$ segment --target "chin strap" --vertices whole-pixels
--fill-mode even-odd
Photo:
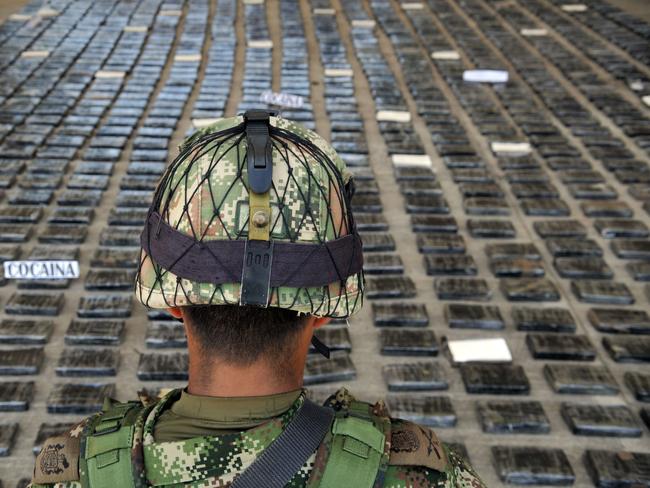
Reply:
[[[328,359],[330,359],[331,351],[331,349],[321,341],[314,335],[313,335],[311,339],[311,343],[315,350],[322,355]]]

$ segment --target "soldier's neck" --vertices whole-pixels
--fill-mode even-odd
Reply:
[[[189,370],[188,393],[195,395],[222,397],[243,397],[272,395],[296,390],[302,387],[304,370],[311,337],[311,329],[297,340],[297,346],[290,357],[281,357],[261,360],[247,366],[240,366],[209,358],[202,357],[202,351],[188,335]]]
[[[188,392],[193,395],[220,397],[244,397],[272,395],[292,391],[302,387],[304,366],[297,371],[285,371],[278,375],[277,367],[262,363],[256,363],[250,366],[242,368],[222,363],[214,364],[208,368],[202,361],[194,361],[190,360]]]

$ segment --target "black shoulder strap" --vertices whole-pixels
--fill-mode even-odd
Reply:
[[[320,406],[309,400],[305,401],[284,431],[253,463],[234,479],[231,488],[281,488],[285,486],[317,449],[331,426],[334,416],[334,411],[328,408]]]

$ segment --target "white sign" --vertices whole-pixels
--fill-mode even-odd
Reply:
[[[255,40],[251,40],[249,41],[247,46],[248,48],[261,49],[269,49],[273,48],[273,41],[269,39],[259,39]]]
[[[381,110],[377,112],[376,117],[377,121],[398,122],[406,123],[411,121],[411,116],[409,112],[405,111],[395,111]]]
[[[423,9],[423,4],[418,2],[411,2],[407,3],[402,3],[401,5],[404,10],[419,10]]]
[[[647,96],[642,97],[642,101],[647,105],[650,106],[650,95],[645,95]]]
[[[566,4],[561,6],[561,9],[567,12],[582,12],[586,11],[588,7],[584,4]]]
[[[501,70],[479,69],[474,70],[467,70],[463,72],[463,80],[467,82],[496,83],[506,83],[509,77],[507,71]]]
[[[41,17],[51,17],[58,16],[59,12],[58,11],[48,7],[44,7],[37,11],[37,15]]]
[[[6,279],[45,279],[49,280],[60,279],[70,279],[79,277],[79,263],[75,260],[54,260],[50,261],[4,261],[4,274]]]
[[[497,338],[493,339],[457,340],[448,341],[448,347],[454,363],[479,362],[512,362],[512,357],[506,341],[502,338]]]
[[[14,21],[26,21],[31,19],[31,15],[23,14],[13,14],[9,16],[9,20]]]
[[[352,27],[363,28],[374,28],[375,26],[375,21],[370,19],[356,19],[352,20]]]
[[[201,60],[201,54],[177,54],[174,58],[174,62],[196,62]]]
[[[121,78],[125,77],[126,73],[122,71],[116,71],[100,70],[95,73],[95,78]]]
[[[644,84],[642,81],[638,80],[628,83],[631,90],[636,91],[643,91],[644,89]]]
[[[335,15],[335,9],[331,8],[315,8],[313,11],[314,15]]]
[[[24,58],[43,58],[49,56],[50,51],[44,50],[34,50],[32,51],[24,51],[21,53],[21,57]]]
[[[260,97],[260,101],[267,104],[296,109],[301,108],[304,104],[304,98],[301,96],[284,93],[278,93],[268,90],[261,93]]]
[[[541,28],[524,28],[519,32],[524,36],[528,37],[532,37],[547,36],[549,32],[545,29]]]
[[[457,51],[453,50],[443,50],[441,51],[435,51],[431,53],[431,58],[438,60],[460,60],[460,55]]]
[[[148,31],[148,27],[143,25],[127,25],[129,26],[125,26],[123,30],[126,32],[146,32]]]
[[[325,76],[328,77],[352,77],[353,75],[353,71],[352,69],[340,68],[326,68],[324,71]]]
[[[529,154],[532,150],[530,143],[526,142],[491,142],[491,148],[493,152],[497,154],[501,153],[520,154]]]
[[[392,162],[395,167],[425,167],[429,168],[432,166],[432,162],[429,156],[425,154],[421,155],[409,154],[393,154],[391,158]]]

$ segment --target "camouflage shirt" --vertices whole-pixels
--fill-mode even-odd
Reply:
[[[141,471],[143,482],[134,486],[152,486],[226,487],[264,451],[284,430],[305,400],[305,393],[301,394],[289,409],[279,416],[245,431],[214,436],[196,437],[179,441],[155,442],[153,428],[160,417],[180,395],[180,390],[173,390],[151,407],[143,408],[135,427],[136,439],[132,452],[133,472]],[[402,420],[389,418],[382,401],[374,405],[358,402],[345,390],[340,390],[325,403],[336,410],[338,415],[345,415],[348,410],[366,415],[387,433],[385,447],[375,487],[396,488],[454,487],[469,488],[481,488],[485,486],[467,462],[446,445],[441,443],[430,429]],[[47,440],[36,461],[33,487],[82,488],[79,464],[80,438],[88,419],[62,436]],[[291,488],[318,487],[326,466],[333,436],[329,432],[320,446],[286,485]],[[51,465],[53,449],[58,457],[54,456],[54,461],[68,458],[63,471],[49,477],[43,466]]]

